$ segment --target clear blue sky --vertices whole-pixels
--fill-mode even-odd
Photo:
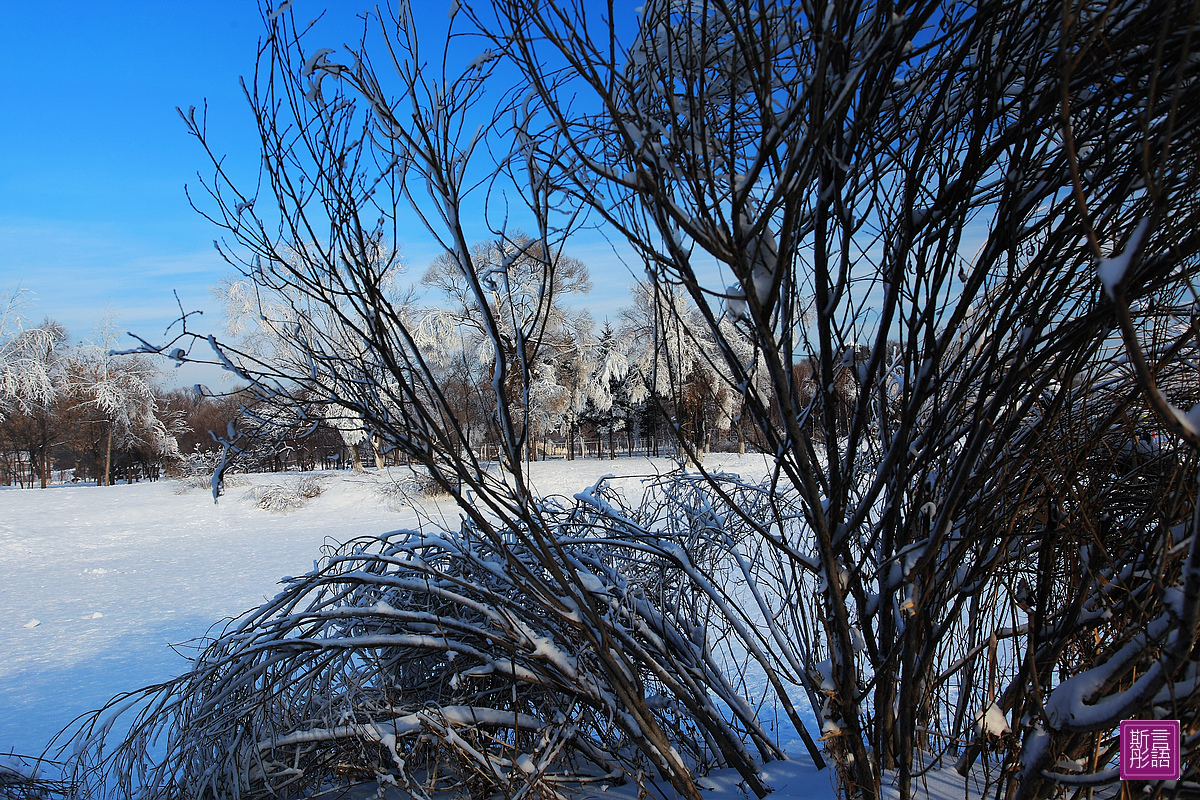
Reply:
[[[204,154],[186,132],[175,108],[208,103],[211,140],[238,165],[254,169],[256,133],[237,78],[252,73],[262,21],[252,0],[206,0],[200,3],[107,1],[23,3],[12,0],[0,12],[0,52],[4,53],[6,80],[0,123],[0,292],[23,286],[34,294],[26,310],[33,323],[50,316],[68,327],[74,338],[86,338],[109,307],[119,315],[122,327],[151,339],[160,336],[177,312],[172,291],[177,290],[186,307],[209,312],[202,325],[220,331],[210,287],[230,271],[211,246],[219,232],[190,208],[182,187],[197,184],[197,170],[206,175]],[[590,264],[596,288],[588,304],[599,320],[622,306],[631,275],[600,242],[592,240],[573,252]],[[429,243],[416,239],[406,249],[410,270],[419,276],[431,254]],[[415,4],[435,27],[445,28],[449,0]],[[327,3],[295,0],[296,13],[317,15]],[[351,4],[332,3],[339,14],[350,15]]]
[[[197,146],[189,139],[174,107],[210,102],[214,131],[234,149],[254,142],[236,78],[252,69],[260,22],[255,6],[244,2],[167,3],[157,2],[10,2],[0,14],[0,46],[8,66],[0,144],[0,288],[25,287],[36,294],[26,312],[36,320],[48,315],[68,326],[74,337],[86,337],[108,305],[117,311],[124,326],[159,336],[171,317],[173,288],[193,306],[211,305],[208,288],[226,269],[211,247],[215,231],[189,208],[182,187],[203,163]]]

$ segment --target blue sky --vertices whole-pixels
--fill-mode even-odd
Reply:
[[[207,104],[211,139],[249,179],[256,163],[256,133],[237,78],[252,72],[262,23],[254,2],[91,2],[5,3],[0,14],[0,49],[6,60],[5,110],[0,118],[0,292],[22,287],[32,293],[25,311],[33,323],[50,316],[68,327],[74,339],[86,338],[109,308],[119,316],[122,327],[151,339],[160,336],[177,312],[172,292],[177,290],[186,308],[208,311],[201,325],[220,332],[210,287],[231,271],[211,245],[219,231],[189,208],[183,186],[197,184],[196,171],[206,174],[204,152],[186,132],[175,107]],[[591,240],[572,251],[590,264],[596,288],[587,303],[599,321],[624,304],[631,276],[601,241]],[[419,236],[406,247],[410,272],[419,277],[433,251]],[[419,5],[433,27],[445,27],[449,2],[435,0]],[[326,3],[297,0],[292,7],[302,14],[310,3],[314,16]],[[168,382],[191,383],[190,372]],[[331,4],[341,14],[348,4]]]
[[[124,326],[160,334],[170,317],[173,289],[194,306],[209,303],[208,287],[226,270],[212,249],[213,230],[189,208],[182,188],[202,165],[198,148],[187,136],[174,106],[211,102],[215,131],[234,149],[253,141],[236,77],[253,65],[259,22],[256,9],[245,3],[112,3],[54,2],[37,4],[7,3],[0,22],[0,43],[9,65],[4,120],[0,130],[0,288],[24,287],[35,293],[26,312],[35,320],[48,315],[67,325],[75,337],[86,337],[109,305],[119,313]]]

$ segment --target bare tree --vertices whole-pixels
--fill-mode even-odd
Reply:
[[[1017,739],[1006,755],[1017,795],[1045,795],[1056,782],[1113,781],[1091,752],[1098,775],[1084,780],[1044,772],[1063,754],[1076,759],[1122,716],[1151,712],[1151,698],[1169,685],[1194,698],[1182,654],[1194,643],[1198,587],[1183,561],[1200,551],[1192,531],[1194,451],[1184,450],[1149,462],[1168,493],[1128,486],[1129,474],[1083,475],[1062,463],[1061,439],[1081,436],[1085,454],[1113,446],[1102,423],[1152,410],[1191,445],[1190,417],[1167,406],[1153,381],[1188,351],[1190,281],[1197,268],[1196,133],[1189,114],[1198,87],[1191,40],[1197,10],[1187,4],[931,3],[646,3],[635,36],[622,38],[618,21],[580,2],[557,7],[511,0],[478,24],[521,69],[525,132],[554,181],[639,250],[655,287],[682,287],[699,311],[703,332],[721,345],[731,385],[745,389],[754,376],[721,324],[731,316],[762,355],[780,416],[756,393],[744,391],[747,412],[778,462],[778,484],[796,492],[805,520],[793,542],[763,524],[758,535],[786,555],[814,613],[796,633],[827,730],[847,793],[876,797],[885,771],[896,769],[901,796],[908,796],[934,736],[944,743],[969,735],[992,701],[1011,718]],[[1180,604],[1123,605],[1117,630],[1089,615],[1116,613],[1110,574],[1155,562],[1154,586],[1179,592]],[[1017,572],[1036,553],[1039,577],[1028,610],[1018,609]],[[1146,359],[1134,345],[1172,314],[1182,320]],[[1119,325],[1138,381],[1115,365],[1112,336]],[[847,370],[854,381],[848,420],[839,418],[836,387]],[[1121,512],[1083,500],[1100,488],[1128,504]],[[811,362],[817,390],[805,397],[794,365]],[[711,258],[734,278],[727,288],[706,277]],[[1086,545],[1063,543],[1064,530],[1090,530]],[[1148,525],[1158,533],[1134,542],[1124,532]],[[986,658],[1001,681],[982,688]],[[1116,396],[1103,388],[1121,375],[1127,388]],[[1154,663],[1131,689],[1121,682]]]

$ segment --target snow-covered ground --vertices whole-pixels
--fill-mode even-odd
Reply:
[[[453,506],[424,501],[419,512],[380,493],[384,475],[317,472],[325,492],[286,515],[257,508],[249,490],[271,484],[295,485],[298,474],[244,476],[251,485],[232,487],[218,505],[202,488],[180,494],[177,480],[106,487],[72,485],[38,489],[0,489],[0,753],[40,754],[49,740],[76,716],[100,706],[116,694],[165,680],[187,669],[186,647],[172,650],[277,594],[280,578],[310,571],[324,544],[418,525],[422,516],[456,516]],[[669,471],[677,466],[669,459],[622,458],[615,460],[550,461],[532,465],[531,479],[539,493],[572,496],[605,475],[644,476]],[[831,770],[818,773],[795,741],[793,762],[767,765],[766,778],[779,797],[834,798]],[[759,478],[767,471],[762,456],[712,454],[704,467]],[[706,780],[714,800],[743,797],[737,774],[715,773]],[[964,797],[963,780],[956,776],[944,787],[931,782],[931,797]],[[637,797],[636,788],[616,787],[603,797]],[[627,493],[638,492],[639,481],[631,476],[618,482]]]
[[[34,754],[73,717],[98,706],[118,692],[161,681],[186,669],[187,661],[167,646],[200,637],[215,623],[249,609],[275,593],[279,577],[309,571],[324,541],[411,524],[413,515],[392,513],[374,498],[371,486],[340,478],[308,507],[287,515],[267,512],[240,498],[249,487],[234,487],[218,506],[202,489],[178,496],[175,480],[108,487],[70,486],[0,491],[0,749]],[[290,476],[252,476],[255,484],[286,479]]]

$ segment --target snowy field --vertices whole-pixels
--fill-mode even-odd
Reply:
[[[218,505],[202,488],[185,492],[177,480],[112,486],[58,486],[45,490],[0,489],[0,753],[37,755],[54,735],[78,715],[98,707],[118,693],[166,680],[186,670],[187,642],[277,594],[280,578],[310,571],[324,544],[420,525],[421,519],[457,516],[452,504],[424,501],[418,510],[379,491],[392,482],[381,474],[315,473],[324,493],[290,513],[267,512],[256,505],[251,491],[272,484],[294,485],[301,477],[296,473],[243,476],[250,484],[231,488]],[[573,495],[605,475],[646,476],[676,468],[670,459],[558,460],[533,464],[531,479],[539,493]],[[797,741],[793,745],[794,762],[768,765],[766,776],[777,797],[834,798],[831,771],[816,772]],[[711,454],[704,467],[758,478],[767,470],[762,457]],[[704,782],[715,800],[745,796],[736,773],[715,773]],[[964,798],[964,783],[957,775],[940,773],[929,776],[930,796]],[[603,797],[637,797],[636,789],[617,787]],[[639,480],[631,478],[618,482],[629,495],[638,492]]]

